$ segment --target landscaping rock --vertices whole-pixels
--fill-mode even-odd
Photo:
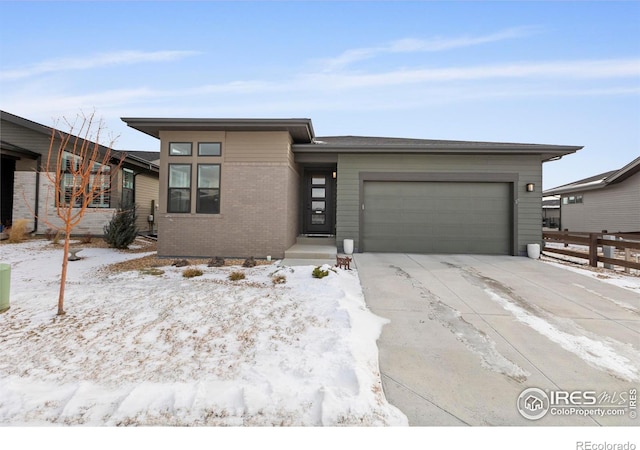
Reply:
[[[216,257],[210,260],[208,264],[208,267],[222,267],[225,265],[225,261],[224,258],[217,256]]]
[[[256,262],[254,258],[255,257],[249,257],[249,258],[245,260],[242,266],[246,268],[254,267],[256,266]]]
[[[172,266],[179,267],[185,267],[190,265],[189,261],[185,259],[180,259],[182,260],[177,260],[172,263]]]

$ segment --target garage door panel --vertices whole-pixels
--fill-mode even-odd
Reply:
[[[363,251],[431,253],[466,253],[511,254],[511,199],[510,185],[506,183],[401,182],[368,181],[364,182]]]

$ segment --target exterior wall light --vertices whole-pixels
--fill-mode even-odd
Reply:
[[[526,186],[526,191],[529,192],[534,192],[535,188],[535,184],[533,183],[527,183]]]

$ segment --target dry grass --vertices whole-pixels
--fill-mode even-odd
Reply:
[[[240,271],[234,271],[230,273],[228,278],[229,278],[230,281],[235,281],[244,280],[246,277],[244,272]]]
[[[203,271],[199,269],[195,268],[187,268],[182,272],[183,277],[187,278],[191,278],[203,275]]]
[[[28,230],[27,231],[28,219],[19,219],[14,222],[8,232],[8,239],[9,243],[18,243],[23,241],[27,238]]]

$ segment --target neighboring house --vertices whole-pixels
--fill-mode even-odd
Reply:
[[[162,256],[229,256],[282,257],[300,236],[335,236],[339,247],[344,239],[354,239],[356,252],[467,253],[525,255],[527,243],[541,243],[541,197],[542,163],[577,151],[582,147],[526,144],[469,142],[347,136],[337,137],[315,137],[311,119],[232,119],[122,118],[129,126],[160,140],[160,196],[158,208],[158,253]]]
[[[1,182],[0,196],[2,225],[9,225],[17,219],[29,219],[29,229],[43,235],[49,226],[44,222],[48,221],[57,225],[61,224],[55,213],[55,195],[48,179],[41,171],[45,169],[53,129],[21,117],[0,110],[0,132]],[[131,201],[138,206],[138,226],[141,232],[150,232],[152,224],[148,220],[153,213],[152,206],[157,202],[159,169],[158,165],[146,159],[149,155],[144,152],[125,152],[113,151],[115,165],[123,152],[126,156],[120,170],[112,173],[110,192],[90,205],[81,223],[74,231],[78,233],[89,233],[102,236],[104,225],[110,221],[117,208]]]
[[[544,195],[560,195],[560,228],[572,231],[597,232],[604,230],[611,232],[640,232],[640,157],[632,161],[621,169],[607,172],[545,191]]]
[[[553,228],[555,229],[559,228],[560,218],[560,200],[556,198],[543,198],[542,203],[542,213],[543,227],[548,228]]]

